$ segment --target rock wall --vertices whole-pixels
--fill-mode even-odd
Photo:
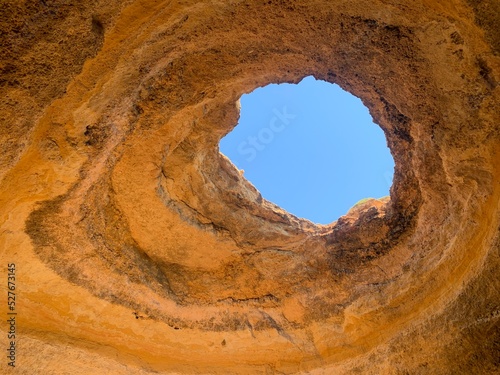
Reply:
[[[491,374],[500,373],[500,87],[500,3],[496,0],[258,1],[227,1],[97,0],[78,2],[67,0],[28,0],[5,3],[0,20],[0,79],[2,98],[0,105],[0,242],[2,269],[15,262],[16,306],[16,373],[23,374],[209,374]],[[292,216],[265,199],[218,150],[218,141],[238,123],[238,97],[268,83],[296,82],[309,75],[339,85],[361,99],[385,133],[396,164],[390,200],[365,202],[330,225],[323,226]],[[8,326],[3,322],[2,342],[7,344]],[[7,272],[1,286],[7,296]]]

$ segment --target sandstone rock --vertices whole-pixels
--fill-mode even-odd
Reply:
[[[211,2],[142,0],[75,2],[63,0],[8,2],[0,19],[1,69],[0,242],[3,268],[16,264],[16,374],[151,374],[155,373],[268,374],[492,374],[500,372],[500,215],[500,87],[500,6],[497,0],[438,2],[419,0],[353,1],[239,1]],[[390,199],[359,205],[331,225],[321,226],[293,216],[266,200],[218,150],[218,141],[238,123],[238,97],[268,83],[296,82],[309,75],[337,84],[362,99],[385,133],[397,167]]]

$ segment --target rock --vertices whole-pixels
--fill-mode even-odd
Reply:
[[[151,374],[155,373],[284,374],[492,374],[500,372],[500,240],[499,232],[500,172],[500,62],[499,5],[493,0],[442,3],[404,0],[386,2],[272,1],[223,2],[103,1],[81,4],[59,0],[7,4],[0,22],[1,70],[0,240],[4,268],[15,263],[16,371],[21,374]],[[385,133],[396,164],[390,199],[367,201],[330,225],[317,225],[290,214],[265,199],[218,150],[218,141],[237,124],[239,96],[269,83],[296,82],[309,75],[336,84],[361,98]]]

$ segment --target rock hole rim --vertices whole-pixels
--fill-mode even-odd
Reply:
[[[239,100],[240,116],[238,123],[220,142],[220,151],[228,157],[239,170],[241,174],[261,192],[264,198],[276,204],[294,215],[322,225],[329,224],[346,214],[350,209],[366,198],[388,198],[394,174],[394,160],[387,146],[387,141],[381,127],[375,124],[367,108],[360,99],[337,85],[307,75],[297,83],[268,84],[241,96]]]

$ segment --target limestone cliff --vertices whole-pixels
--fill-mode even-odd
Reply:
[[[115,0],[7,0],[0,16],[0,120],[0,241],[3,295],[8,296],[7,265],[15,262],[16,304],[16,368],[9,369],[5,357],[0,367],[19,374],[493,374],[500,373],[500,33],[500,3],[496,0],[211,1]],[[268,83],[297,82],[309,75],[339,85],[361,99],[385,133],[396,164],[390,200],[363,203],[330,225],[323,226],[295,217],[266,200],[218,150],[218,141],[238,123],[238,97]],[[8,326],[2,317],[2,345],[8,347]],[[7,318],[7,298],[1,308]]]

